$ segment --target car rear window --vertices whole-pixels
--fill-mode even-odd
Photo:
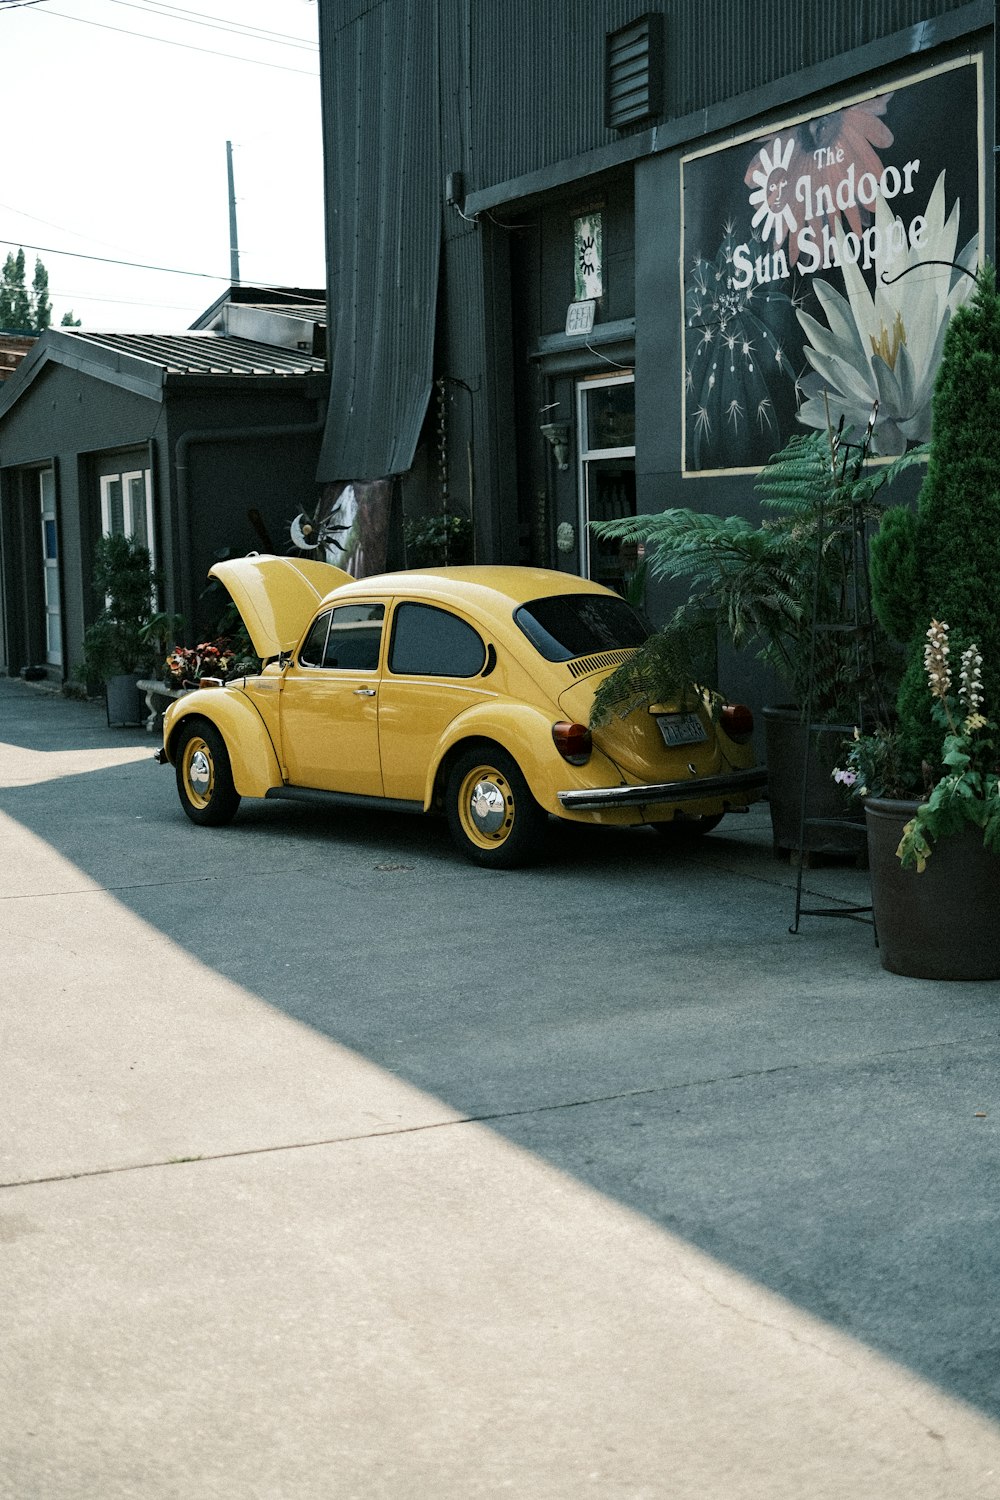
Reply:
[[[623,599],[611,595],[575,594],[547,597],[519,606],[514,616],[516,623],[544,658],[550,661],[561,662],[606,651],[638,646],[651,635],[651,629],[639,613]]]

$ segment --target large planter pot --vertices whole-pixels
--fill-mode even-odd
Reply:
[[[105,685],[107,719],[108,725],[142,725],[146,717],[145,698],[138,686],[141,674],[121,674],[110,677]]]
[[[807,751],[809,755],[806,818],[829,820],[830,827],[808,823],[804,831],[803,847],[806,852],[863,858],[865,850],[865,827],[862,813],[851,814],[843,789],[831,779],[834,768],[844,760],[843,742],[854,734],[852,724],[811,724],[807,729],[795,707],[779,706],[763,708],[769,801],[775,852],[799,850],[802,788]]]
[[[1000,946],[994,941],[1000,905],[1000,857],[984,849],[981,829],[971,826],[937,841],[923,873],[904,868],[895,854],[905,826],[918,810],[918,802],[870,798],[865,805],[873,908],[882,966],[891,972],[911,977],[941,980],[991,980],[1000,978]]]

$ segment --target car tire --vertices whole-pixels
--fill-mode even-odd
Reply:
[[[656,822],[649,825],[658,833],[668,840],[673,840],[679,843],[688,840],[700,838],[714,830],[726,814],[720,813],[696,819],[677,819],[666,822]]]
[[[540,854],[548,817],[534,800],[523,775],[513,758],[499,747],[485,743],[461,754],[452,767],[448,778],[445,801],[448,823],[452,838],[459,850],[474,863],[490,868],[509,869],[532,862]]]
[[[221,826],[230,822],[236,814],[241,800],[233,781],[229,756],[222,735],[213,725],[202,719],[187,720],[180,729],[175,759],[176,782],[182,807],[191,821],[203,826]]]

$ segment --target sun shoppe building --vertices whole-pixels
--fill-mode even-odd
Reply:
[[[792,434],[845,424],[862,433],[877,403],[874,451],[893,455],[929,437],[932,387],[949,316],[974,287],[969,272],[994,251],[994,5],[933,0],[667,0],[644,4],[602,0],[321,0],[327,182],[332,387],[319,475],[332,494],[347,481],[388,480],[407,519],[442,512],[472,517],[477,559],[550,565],[625,587],[637,558],[594,540],[589,521],[673,506],[759,516],[753,476]]]

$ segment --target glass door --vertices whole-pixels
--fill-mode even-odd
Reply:
[[[46,661],[48,665],[63,666],[60,597],[60,569],[54,471],[45,469],[39,475],[42,544]]]
[[[581,574],[625,595],[637,562],[635,545],[598,541],[590,529],[590,522],[623,518],[636,513],[634,374],[628,373],[582,380],[577,385],[577,415],[579,439],[580,565]]]

